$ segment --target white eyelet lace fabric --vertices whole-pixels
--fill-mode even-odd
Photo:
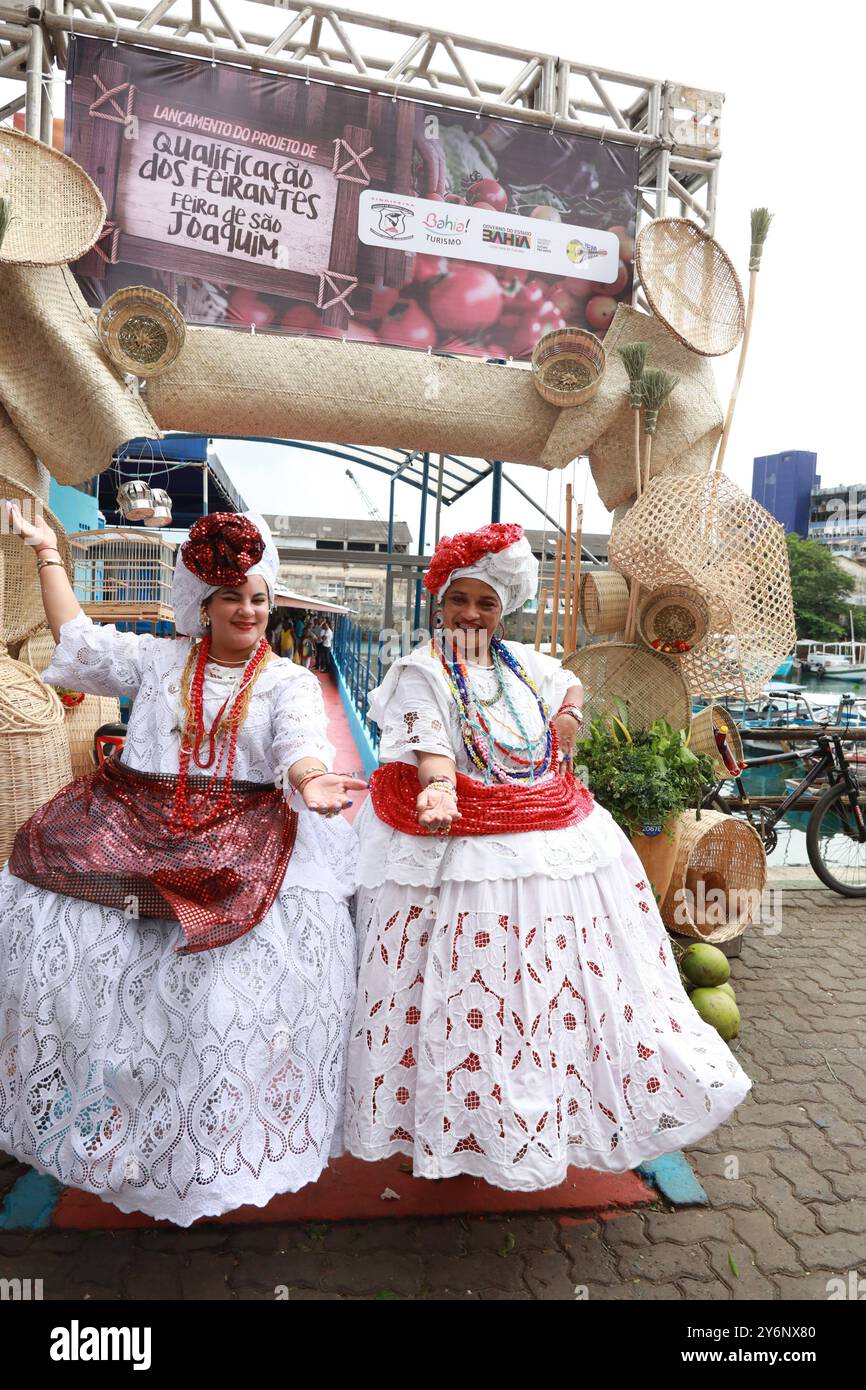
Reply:
[[[412,1155],[415,1174],[432,1178],[468,1173],[504,1189],[533,1190],[562,1184],[570,1166],[621,1171],[703,1137],[725,1121],[752,1084],[725,1043],[698,1016],[681,985],[664,926],[633,847],[605,809],[597,805],[579,825],[564,830],[449,838],[403,835],[379,821],[368,801],[356,821],[362,846],[358,872],[359,985],[350,1039],[345,1141],[352,1154],[374,1161],[399,1151]],[[382,758],[415,762],[419,751],[446,753],[469,776],[480,776],[465,757],[456,716],[440,672],[422,651],[408,660],[373,696],[373,711],[382,731]],[[548,659],[517,649],[553,711],[574,679]],[[533,737],[541,723],[530,693],[509,677],[512,703]]]
[[[567,880],[531,877],[503,883],[446,882],[423,895],[393,883],[358,894],[359,986],[350,1039],[346,1113],[346,1148],[371,1161],[398,1152],[412,1155],[414,1174],[431,1178],[469,1173],[505,1190],[533,1190],[560,1185],[571,1166],[620,1171],[698,1140],[724,1122],[752,1085],[726,1044],[700,1019],[680,984],[666,933],[637,858],[625,838],[622,856],[591,874]]]
[[[126,1211],[138,1211],[182,1225],[247,1204],[257,1205],[316,1180],[331,1155],[341,1152],[346,1050],[355,986],[355,936],[349,909],[357,849],[356,834],[343,819],[325,820],[303,809],[284,882],[270,911],[251,932],[226,946],[184,958],[175,953],[183,938],[177,922],[129,920],[119,912],[36,888],[0,872],[0,1149],[74,1187],[95,1193]],[[123,760],[142,770],[177,772],[179,678],[188,649],[185,641],[129,637],[78,618],[66,626],[50,672],[55,682],[91,692],[135,695]],[[308,751],[330,762],[322,698],[316,678],[287,662],[275,662],[259,678],[237,746],[236,777],[261,782],[278,782],[283,769]],[[209,667],[205,688],[205,718],[211,723],[233,682]]]

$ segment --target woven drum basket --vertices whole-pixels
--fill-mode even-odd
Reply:
[[[93,739],[98,728],[105,724],[120,722],[120,705],[116,698],[88,694],[81,704],[65,710],[65,723],[69,746],[73,778],[78,778],[94,770]]]
[[[669,658],[637,645],[610,642],[590,644],[563,659],[562,666],[577,676],[584,688],[584,712],[587,723],[593,718],[618,714],[617,700],[627,707],[630,728],[634,730],[646,728],[657,719],[665,719],[676,729],[685,729],[689,723],[691,708],[690,696],[676,663]]]
[[[5,574],[0,642],[15,647],[45,625],[45,616],[35,558],[31,547],[27,545],[4,524],[0,529],[0,553],[3,557]],[[41,514],[57,535],[58,550],[71,582],[73,575],[71,552],[61,524],[35,494],[15,479],[0,474],[0,497],[14,502],[28,521]]]
[[[693,692],[713,698],[734,694],[755,698],[793,646],[796,636],[787,549],[782,525],[726,476],[714,473],[704,478],[657,478],[617,525],[609,541],[609,561],[626,575],[650,590],[669,583],[697,589],[709,605],[712,618],[710,635],[704,645],[680,659],[684,676]]]
[[[589,571],[584,576],[581,592],[581,613],[586,631],[593,636],[608,635],[623,631],[627,614],[629,595],[628,585],[622,575],[615,571],[604,571],[597,573]]]
[[[638,236],[635,252],[635,268],[648,303],[653,312],[688,349],[703,356],[718,356],[730,352],[742,338],[745,325],[744,295],[735,268],[724,250],[710,235],[691,220],[678,218],[657,218],[648,223]]]
[[[598,391],[606,366],[604,346],[595,335],[585,330],[568,327],[546,333],[537,343],[532,353],[531,362],[534,384],[544,399],[561,408],[571,408],[588,402]],[[554,362],[564,363],[569,360],[582,367],[589,380],[582,387],[561,389],[549,384],[546,375]]]
[[[733,775],[726,768],[714,736],[714,728],[720,725],[724,727],[728,744],[733,757],[741,764],[744,760],[744,751],[739,731],[733,717],[724,706],[711,704],[694,716],[689,729],[688,743],[692,753],[705,755],[710,758],[719,777],[723,779]]]
[[[17,829],[41,806],[73,779],[63,708],[56,694],[31,670],[10,658],[4,643],[0,643],[0,815],[0,864],[9,858]],[[4,562],[0,554],[0,579]]]
[[[758,832],[746,822],[719,812],[702,812],[699,820],[693,810],[681,815],[682,832],[676,862],[660,911],[663,921],[672,931],[713,943],[733,940],[760,917],[762,893],[766,884],[766,855]],[[725,907],[720,911],[718,895],[725,894]]]

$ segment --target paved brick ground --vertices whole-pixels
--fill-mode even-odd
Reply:
[[[784,891],[780,934],[750,933],[732,970],[744,1023],[737,1053],[755,1085],[733,1120],[688,1153],[711,1200],[710,1208],[670,1210],[664,1205],[614,1219],[543,1216],[375,1222],[116,1233],[0,1233],[0,1277],[43,1278],[46,1298],[269,1299],[284,1285],[290,1299],[574,1299],[576,1288],[599,1300],[764,1299],[826,1299],[828,1279],[866,1271],[866,907],[823,891]],[[0,1192],[24,1170],[0,1156]]]

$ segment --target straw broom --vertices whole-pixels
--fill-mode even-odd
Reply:
[[[566,489],[565,554],[564,597],[563,642],[565,653],[572,651],[568,644],[571,629],[572,551],[572,483],[567,483]]]
[[[642,490],[646,490],[649,483],[651,462],[652,440],[657,429],[659,413],[680,379],[662,369],[645,369],[642,380],[642,395],[644,407],[644,428],[646,437],[642,478]],[[633,581],[629,597],[629,606],[626,621],[626,642],[632,641],[636,622],[639,585]]]
[[[749,268],[750,280],[747,312],[736,377],[726,416],[718,453],[715,464],[715,472],[717,476],[721,473],[731,430],[735,407],[743,374],[750,340],[756,294],[757,276],[760,269],[763,249],[773,215],[765,208],[758,208],[751,211],[751,244]]]

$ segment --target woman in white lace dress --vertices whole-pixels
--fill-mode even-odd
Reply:
[[[471,1173],[503,1189],[533,1190],[563,1183],[569,1166],[622,1170],[701,1138],[727,1119],[751,1083],[717,1033],[700,1019],[683,990],[664,926],[635,850],[607,811],[556,760],[573,746],[581,721],[582,687],[556,660],[493,636],[501,618],[535,594],[537,567],[519,526],[494,526],[441,542],[424,582],[441,602],[442,632],[396,664],[370,698],[370,717],[380,726],[382,767],[371,778],[371,797],[356,820],[360,843],[357,913],[360,971],[349,1049],[345,1139],[351,1153],[371,1161],[398,1152],[412,1155],[414,1174],[431,1178]]]
[[[20,830],[9,866],[0,873],[0,1149],[74,1187],[180,1226],[313,1183],[341,1144],[346,1042],[354,991],[354,935],[349,911],[356,847],[355,834],[339,814],[357,780],[326,771],[332,757],[320,690],[314,675],[269,653],[264,635],[279,561],[261,518],[207,517],[193,527],[176,572],[173,598],[180,641],[93,625],[76,602],[47,527],[29,527],[12,508],[13,525],[36,548],[46,611],[58,645],[45,681],[79,690],[134,699],[121,763],[65,789]]]

